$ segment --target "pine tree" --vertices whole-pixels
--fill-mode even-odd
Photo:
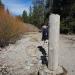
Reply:
[[[32,7],[30,5],[29,12],[29,16],[32,16]]]
[[[32,24],[33,23],[32,20],[32,7],[30,5],[29,11],[28,22]]]
[[[2,4],[1,0],[0,1],[0,6]]]
[[[1,0],[0,1],[0,5],[2,6],[3,5]]]
[[[27,13],[24,9],[22,16],[23,22],[27,23],[28,22],[28,18]]]
[[[33,15],[32,13],[33,20],[33,24],[40,28],[41,26],[44,22],[44,4],[43,0],[34,0],[33,5]]]

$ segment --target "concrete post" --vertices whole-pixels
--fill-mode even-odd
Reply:
[[[48,69],[51,71],[55,71],[58,67],[58,57],[59,53],[58,55],[59,45],[59,39],[60,25],[60,16],[56,14],[51,14],[49,18],[49,27],[50,25],[49,32],[49,50],[48,54],[49,52],[48,57]]]

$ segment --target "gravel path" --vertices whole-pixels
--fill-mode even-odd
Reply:
[[[9,74],[14,75],[28,75],[33,74],[31,75],[36,75],[35,72],[37,72],[41,65],[40,56],[42,55],[40,51],[39,51],[37,47],[41,45],[42,46],[46,49],[46,50],[48,54],[48,43],[44,44],[41,40],[41,34],[37,33],[30,33],[32,34],[25,35],[20,39],[22,40],[18,40],[13,46],[12,44],[5,48],[1,50],[0,51],[0,75],[2,75],[3,72],[5,75],[11,75]],[[68,35],[70,36],[65,35],[61,35],[60,38],[60,43],[59,58],[59,65],[63,66],[68,70],[69,74],[70,75],[75,75],[75,35],[72,36]]]
[[[11,44],[7,47],[1,50],[3,51],[0,51],[0,75],[36,75],[36,73],[37,73],[40,66],[40,64],[38,60],[40,59],[40,56],[38,55],[42,55],[41,54],[38,49],[37,47],[39,43],[37,42],[39,41],[38,38],[35,38],[39,36],[38,35],[32,34],[32,33],[28,35],[25,35],[19,40],[14,44],[13,45]]]
[[[72,35],[61,35],[60,40],[60,48],[59,55],[60,53],[59,58],[59,64],[63,66],[68,70],[69,74],[70,75],[75,75],[75,35],[70,36]]]

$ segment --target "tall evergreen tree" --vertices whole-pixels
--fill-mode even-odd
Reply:
[[[30,5],[29,12],[29,16],[32,16],[32,7]]]
[[[0,5],[2,5],[2,1],[0,0]]]
[[[24,9],[22,16],[23,22],[27,23],[28,22],[28,18],[27,13]]]
[[[30,5],[29,11],[28,22],[32,24],[33,23],[32,12],[32,7]]]
[[[44,4],[43,0],[34,0],[33,5],[33,15],[32,13],[33,20],[33,24],[40,28],[41,26],[44,22]]]
[[[2,0],[0,0],[0,5],[3,6],[4,6],[2,2]]]

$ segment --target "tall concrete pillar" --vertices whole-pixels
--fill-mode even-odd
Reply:
[[[59,52],[58,54],[59,46],[59,41],[60,27],[60,16],[56,14],[51,14],[49,18],[49,50],[48,54],[49,52],[48,57],[48,69],[51,71],[55,71],[58,67],[58,58]]]

